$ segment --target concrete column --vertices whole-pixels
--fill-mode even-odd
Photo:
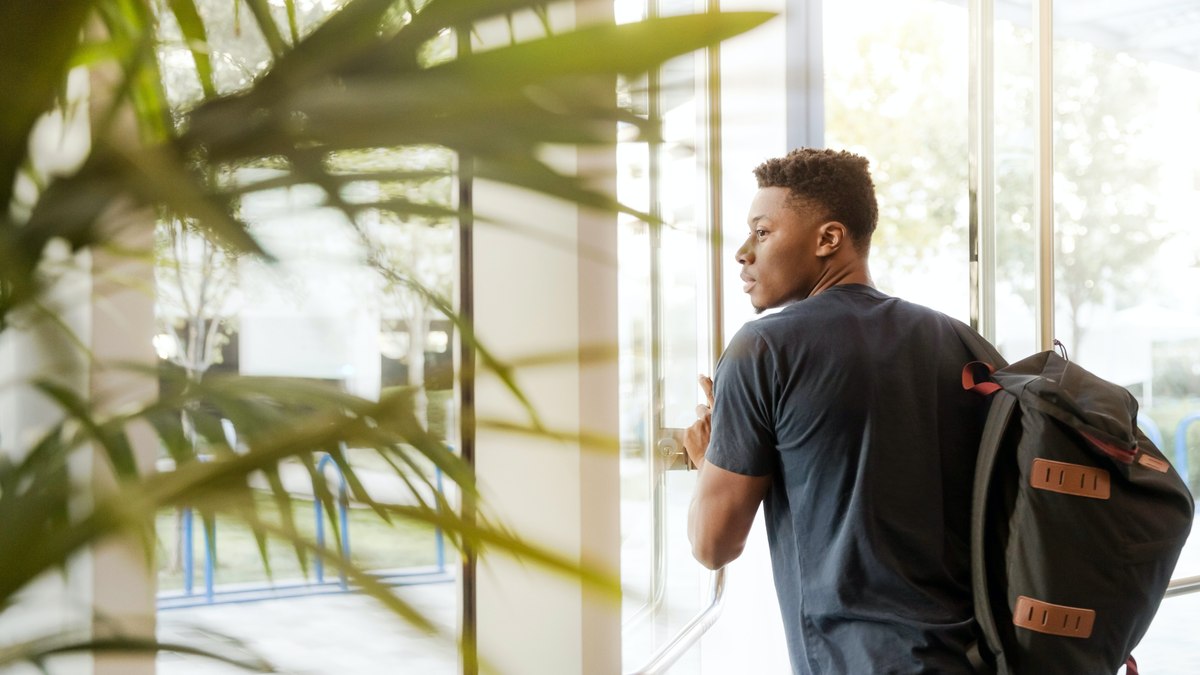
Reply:
[[[92,413],[100,418],[154,397],[157,384],[150,375],[104,366],[119,363],[153,365],[153,274],[148,259],[99,252],[61,260],[75,268],[59,279],[45,301],[47,309],[56,313],[61,323],[31,315],[21,329],[10,329],[0,345],[5,373],[11,377],[0,395],[0,434],[5,452],[20,457],[44,431],[63,418],[62,410],[24,383],[34,378],[48,378],[93,403]],[[120,634],[145,638],[154,637],[154,575],[140,541],[112,540],[82,552],[70,561],[65,578],[54,570],[29,588],[17,605],[6,609],[0,624],[0,634],[12,640],[75,630],[98,637]],[[69,463],[74,489],[72,510],[85,511],[97,495],[112,488],[112,473],[100,449],[79,450]],[[154,673],[154,656],[107,656],[58,658],[51,662],[51,672],[64,674],[139,675]],[[122,245],[149,250],[154,224],[145,213],[123,214],[134,221],[118,238]],[[134,449],[143,470],[152,467],[157,445],[149,428],[129,429]],[[88,348],[94,358],[88,360],[75,338]]]
[[[516,369],[515,379],[546,427],[571,435],[602,434],[612,440],[586,443],[578,439],[558,440],[497,430],[488,421],[528,423],[528,416],[504,385],[478,361],[476,466],[485,512],[521,535],[616,578],[619,570],[618,373],[615,355],[593,361],[581,351],[595,345],[614,351],[617,344],[616,216],[595,214],[528,192],[478,181],[473,194],[478,216],[474,230],[474,324],[480,340],[503,360],[540,355],[563,355],[551,363]],[[477,628],[481,659],[502,671],[527,675],[620,672],[620,598],[592,592],[577,579],[548,571],[532,563],[485,551],[477,564]],[[614,149],[585,154],[571,150],[556,150],[552,156],[559,170],[593,173],[613,181]],[[581,18],[569,11],[551,16],[558,27]],[[495,35],[481,29],[484,39],[508,40],[503,25]],[[488,223],[489,218],[522,225],[519,229]]]
[[[154,334],[154,283],[152,257],[136,257],[99,250],[92,254],[90,308],[90,346],[96,358],[88,372],[88,394],[101,416],[132,408],[157,396],[157,382],[143,373],[135,373],[123,368],[107,368],[106,364],[137,364],[152,368],[156,361],[151,339]],[[121,636],[153,638],[155,634],[155,566],[139,538],[132,536],[101,543],[77,560],[72,571],[78,578],[79,597],[87,598],[91,608],[91,630],[94,637]],[[151,211],[113,213],[116,250],[153,252],[154,220]],[[95,655],[92,675],[154,675],[155,666],[154,654],[118,655]],[[158,445],[152,429],[148,425],[127,429],[141,472],[153,471]],[[101,450],[93,450],[87,473],[93,495],[102,495],[113,487],[112,474]]]
[[[91,413],[100,419],[155,397],[157,384],[154,377],[115,364],[153,365],[154,303],[152,262],[154,213],[117,206],[99,215],[100,227],[109,234],[112,248],[72,255],[65,245],[51,244],[43,260],[51,288],[40,298],[44,312],[25,310],[0,339],[0,360],[5,376],[0,392],[0,451],[14,457],[23,456],[41,434],[64,417],[61,409],[27,384],[35,378],[47,378],[91,403]],[[54,569],[30,586],[0,618],[0,635],[5,643],[51,634],[103,637],[119,635],[150,639],[154,637],[154,572],[140,541],[118,539],[87,549],[70,560],[65,575]],[[91,148],[87,105],[74,114],[48,116],[41,122],[31,147],[32,169],[46,178],[71,173]],[[70,457],[69,472],[73,483],[72,512],[85,513],[99,493],[112,489],[112,472],[101,450],[86,447]],[[154,655],[58,656],[49,663],[51,673],[69,675],[153,675]],[[112,82],[80,71],[69,80],[68,99],[100,105],[102,92],[111,91]],[[152,468],[157,448],[150,428],[129,429],[136,457],[144,469]]]

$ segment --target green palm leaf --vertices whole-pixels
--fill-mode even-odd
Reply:
[[[42,264],[57,240],[76,252],[108,247],[119,228],[144,226],[148,211],[187,222],[233,251],[271,260],[237,210],[248,194],[303,184],[315,185],[361,234],[363,215],[371,210],[423,222],[453,222],[458,210],[393,188],[357,202],[346,195],[355,182],[410,186],[454,177],[449,169],[378,165],[356,172],[337,158],[385,153],[397,147],[438,146],[459,154],[470,173],[597,209],[623,210],[652,223],[653,219],[590,187],[592,177],[564,175],[536,157],[548,145],[612,144],[618,122],[636,126],[647,140],[657,138],[658,129],[616,105],[616,76],[634,74],[759,25],[769,14],[707,14],[580,28],[434,62],[424,52],[448,31],[468,32],[479,22],[529,10],[547,17],[538,0],[354,0],[302,37],[294,1],[284,2],[287,38],[266,0],[245,0],[272,56],[272,64],[245,91],[222,93],[215,82],[210,31],[197,0],[168,0],[164,9],[146,0],[61,0],[54,2],[0,3],[0,79],[11,93],[0,122],[0,331],[24,308],[34,308],[54,286]],[[301,564],[319,558],[413,624],[432,631],[430,622],[351,560],[303,536],[291,515],[295,499],[280,474],[291,463],[304,467],[336,533],[338,498],[317,464],[326,452],[346,480],[350,499],[369,507],[381,520],[437,526],[460,549],[500,551],[579,579],[613,595],[617,581],[516,535],[486,514],[465,518],[433,485],[434,469],[454,483],[466,503],[480,502],[470,467],[418,420],[410,388],[385,390],[377,401],[364,400],[328,386],[271,378],[177,376],[134,365],[127,371],[166,382],[163,395],[134,409],[103,413],[101,404],[47,377],[31,384],[60,410],[59,418],[15,462],[0,458],[0,610],[34,579],[96,542],[126,533],[145,534],[159,508],[194,508],[208,524],[229,520],[248,525],[269,575],[271,542],[286,542]],[[40,176],[28,155],[33,125],[61,99],[69,67],[116,68],[111,100],[93,116],[91,148],[82,166],[64,176]],[[495,356],[445,298],[370,252],[367,260],[391,283],[408,288],[453,322],[457,334],[527,413],[527,423],[483,421],[498,429],[584,443],[609,443],[612,439],[546,428],[518,383],[514,366]],[[169,111],[156,54],[155,11],[171,11],[187,45],[204,98],[187,114]],[[67,468],[76,453],[101,451],[120,481],[79,514],[68,510],[72,492]],[[65,636],[0,651],[0,665],[77,650],[193,648],[120,638],[87,641]],[[370,451],[395,474],[405,502],[371,492],[346,448]],[[129,435],[136,426],[152,429],[174,468],[155,474],[139,473]],[[240,184],[225,178],[244,166],[275,169],[271,178]],[[132,144],[122,137],[121,119],[132,109],[141,138]],[[14,200],[17,175],[33,178],[35,196]],[[226,441],[221,421],[230,419],[240,433],[237,449]],[[279,511],[279,523],[259,512],[264,501]]]
[[[169,6],[179,25],[193,58],[197,75],[205,97],[215,97],[217,93],[213,78],[212,64],[207,49],[207,30],[202,20],[194,0],[169,0]]]

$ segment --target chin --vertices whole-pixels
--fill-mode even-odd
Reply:
[[[756,286],[748,295],[750,303],[756,315],[781,306],[785,302],[769,297],[763,297],[763,295],[755,291],[759,290]]]

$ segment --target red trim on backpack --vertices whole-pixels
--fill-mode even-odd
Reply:
[[[1132,464],[1135,458],[1137,451],[1136,445],[1133,449],[1124,449],[1102,440],[1084,432],[1080,433],[1098,449],[1113,459],[1125,464]]]
[[[1139,673],[1136,662],[1133,656],[1130,654],[1125,663],[1126,668],[1125,675],[1139,675]]]
[[[995,368],[990,364],[980,361],[973,361],[964,366],[962,372],[962,385],[964,390],[973,391],[988,396],[1003,388],[998,384],[988,380],[977,380],[974,366],[982,366],[986,369],[989,376],[995,372]]]

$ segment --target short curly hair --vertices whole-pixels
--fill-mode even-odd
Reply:
[[[878,209],[874,186],[868,167],[869,163],[866,158],[846,151],[812,148],[799,148],[780,158],[768,159],[754,170],[759,188],[776,187],[789,188],[792,198],[803,202],[806,207],[816,206],[824,209],[826,217],[844,224],[856,249],[866,252],[878,220]]]

